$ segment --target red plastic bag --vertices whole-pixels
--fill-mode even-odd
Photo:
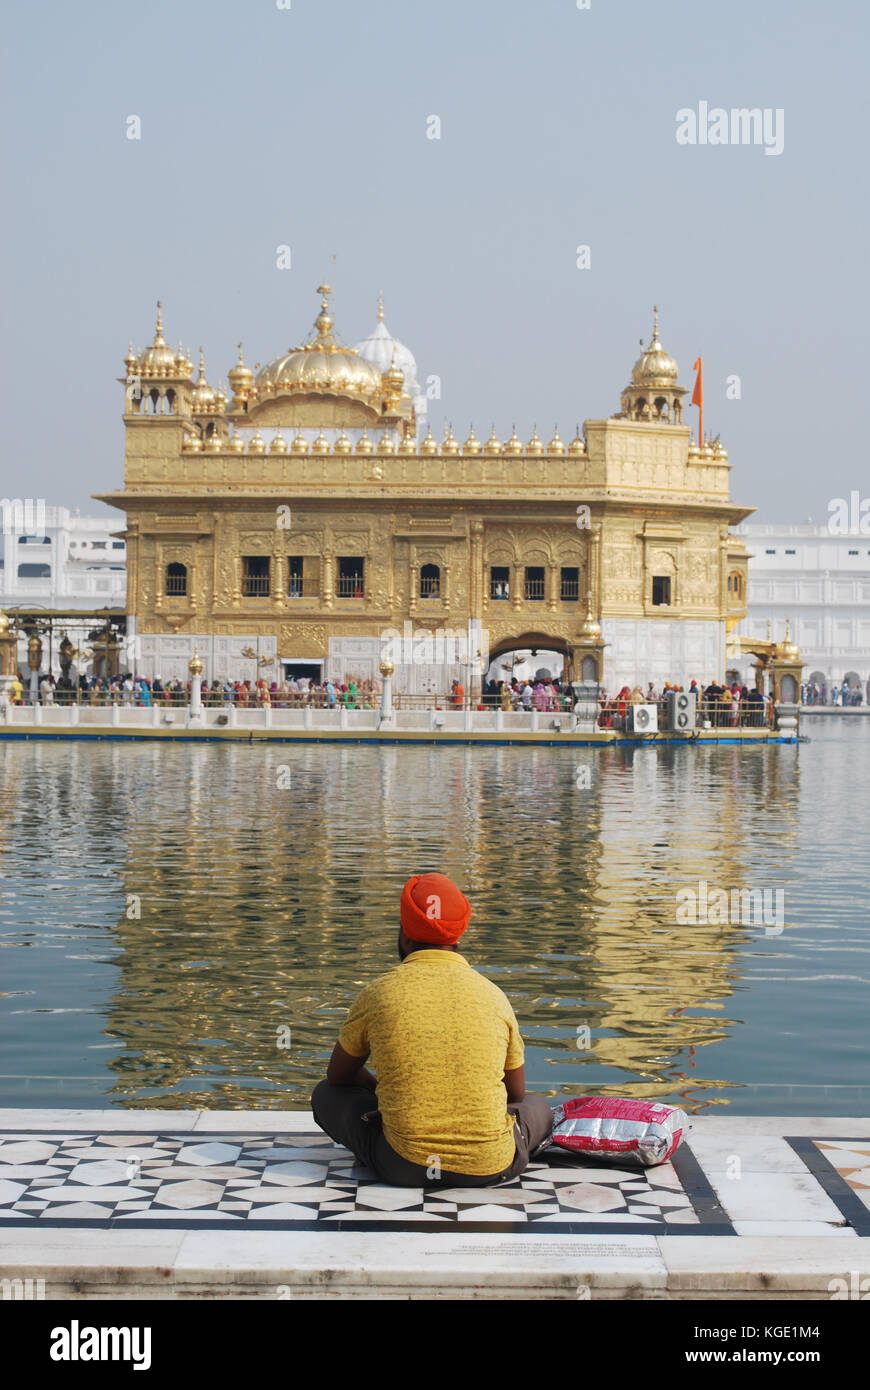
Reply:
[[[569,1100],[554,1108],[554,1124],[551,1143],[563,1149],[580,1153],[608,1162],[619,1163],[627,1159],[633,1159],[648,1167],[667,1161],[676,1150],[689,1126],[688,1116],[681,1110],[658,1103],[640,1100],[599,1097],[586,1097]]]

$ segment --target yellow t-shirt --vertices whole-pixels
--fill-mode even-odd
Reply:
[[[430,1167],[437,1158],[442,1170],[482,1177],[499,1173],[512,1163],[515,1151],[513,1116],[508,1114],[503,1074],[524,1064],[524,1047],[513,1010],[502,990],[474,970],[457,952],[422,950],[411,953],[402,963],[366,987],[352,1006],[338,1041],[351,1056],[370,1059],[378,1078],[377,1105],[383,1119],[384,1134],[391,1147],[408,1161]]]

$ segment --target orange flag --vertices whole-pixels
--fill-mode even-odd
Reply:
[[[697,373],[696,381],[691,399],[691,404],[699,406],[699,447],[703,448],[704,443],[703,432],[703,391],[702,368],[702,358],[699,356],[694,363],[693,368]]]

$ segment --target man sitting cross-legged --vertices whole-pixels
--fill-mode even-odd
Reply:
[[[501,990],[471,967],[455,946],[470,921],[471,907],[459,889],[442,874],[432,873],[410,878],[401,894],[398,951],[402,963],[369,985],[353,1003],[330,1060],[326,1079],[315,1088],[311,1103],[316,1122],[335,1141],[347,1147],[385,1183],[398,1186],[487,1186],[509,1181],[524,1170],[532,1153],[550,1136],[554,1114],[544,1097],[525,1094],[523,1045],[512,1007]],[[376,1076],[363,1065],[370,1057]]]

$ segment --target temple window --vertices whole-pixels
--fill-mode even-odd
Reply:
[[[242,580],[242,596],[247,597],[268,597],[270,593],[270,564],[268,556],[242,556],[243,575]]]
[[[652,581],[652,602],[653,606],[670,606],[671,602],[671,578],[668,576],[653,576]]]
[[[544,567],[528,566],[525,569],[525,578],[524,595],[526,600],[536,601],[543,600],[545,596],[545,572]]]
[[[51,577],[51,569],[50,565],[42,563],[23,563],[18,565],[18,578],[28,578],[47,579]]]
[[[187,567],[183,564],[174,561],[166,567],[166,582],[165,591],[167,596],[185,596],[187,592]]]
[[[302,556],[290,556],[288,560],[288,597],[293,598],[302,598],[305,592],[304,573],[304,560]]]
[[[510,596],[510,572],[508,566],[492,566],[490,570],[490,597],[494,600],[507,600]]]
[[[577,567],[561,567],[561,576],[560,596],[562,601],[576,601],[579,596],[579,571]]]
[[[364,557],[338,557],[338,574],[337,597],[342,598],[364,598]]]
[[[440,567],[431,563],[421,566],[420,577],[420,597],[424,599],[440,599]]]

